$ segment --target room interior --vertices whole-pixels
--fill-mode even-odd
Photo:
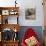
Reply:
[[[45,12],[46,12],[46,8],[45,7],[46,6],[45,0],[43,1],[43,0],[28,0],[26,1],[26,0],[21,0],[21,1],[20,0],[10,0],[8,1],[8,0],[0,0],[0,46],[23,46],[21,45],[22,40],[26,31],[28,28],[32,28],[34,32],[37,34],[37,36],[40,43],[41,43],[41,46],[46,46],[46,38],[45,37],[46,37],[45,33],[46,34],[45,31],[46,31],[46,16],[45,16],[46,14]],[[44,14],[45,14],[45,15]],[[43,45],[44,44],[44,45]],[[40,45],[39,46],[40,46]]]

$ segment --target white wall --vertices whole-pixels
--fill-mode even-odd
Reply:
[[[10,6],[14,6],[15,3],[13,2],[16,0],[0,0],[0,6],[2,7],[6,6],[4,7],[8,6],[6,7]]]
[[[19,19],[19,24],[22,26],[43,26],[43,19],[44,15],[43,17],[43,11],[42,0],[20,0],[22,1],[18,0],[17,0],[18,2],[18,6],[20,7],[19,12],[19,16],[20,14]],[[25,8],[29,8],[27,7],[32,8],[30,7],[34,8],[35,6],[36,10],[36,20],[26,20],[25,17]],[[3,6],[1,7],[6,6],[4,7],[10,6],[14,6],[15,5],[14,1],[16,0],[8,0],[10,1],[6,0],[0,0],[0,6]]]
[[[21,12],[20,16],[21,20],[20,21],[21,25],[23,26],[27,25],[25,26],[43,26],[43,11],[42,0],[26,0],[21,3],[21,6],[20,11],[21,9],[20,14]],[[26,20],[25,19],[25,8],[29,8],[28,7],[32,8],[31,7],[33,8],[36,7],[36,20],[28,20],[30,21]],[[24,2],[24,3],[23,4],[23,2]]]

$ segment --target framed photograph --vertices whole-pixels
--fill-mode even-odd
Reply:
[[[12,11],[10,11],[10,15],[14,15],[14,12]]]
[[[14,10],[12,10],[8,13],[11,15],[16,15],[18,12]]]
[[[2,15],[9,15],[9,10],[2,10]]]
[[[34,8],[27,8],[29,9],[25,9],[25,18],[28,20],[35,20],[36,18],[36,9]]]

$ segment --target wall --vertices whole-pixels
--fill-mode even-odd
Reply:
[[[18,4],[19,5],[16,5],[20,7],[19,12],[19,16],[20,14],[19,19],[19,24],[22,26],[43,26],[43,19],[44,15],[43,17],[43,11],[42,0],[20,0],[22,1],[18,0],[17,0]],[[25,17],[25,8],[29,8],[27,7],[31,8],[32,6],[32,8],[36,7],[36,20],[26,20]],[[6,6],[10,7],[8,6],[14,6],[15,5],[14,1],[16,0],[8,0],[10,1],[6,0],[0,0],[0,6],[5,7],[3,6],[8,7]],[[11,17],[10,16],[10,18],[11,18]]]
[[[20,13],[20,15],[21,21],[19,18],[21,25],[24,26],[43,26],[43,11],[42,0],[30,0],[32,1],[28,0],[26,2],[26,0],[22,2],[21,5],[20,11],[21,9]],[[25,8],[29,8],[27,7],[31,8],[32,6],[32,8],[36,7],[36,20],[29,20],[29,21],[25,19]],[[24,2],[24,3],[23,4],[23,2]],[[21,23],[21,22],[22,22],[23,23]]]

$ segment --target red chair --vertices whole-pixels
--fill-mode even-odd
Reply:
[[[25,33],[24,37],[22,39],[21,46],[27,46],[25,42],[25,40],[33,36],[37,39],[37,35],[36,34],[32,28],[28,28],[26,32]],[[38,41],[36,45],[34,46],[41,46],[41,45],[38,40],[36,41]]]

